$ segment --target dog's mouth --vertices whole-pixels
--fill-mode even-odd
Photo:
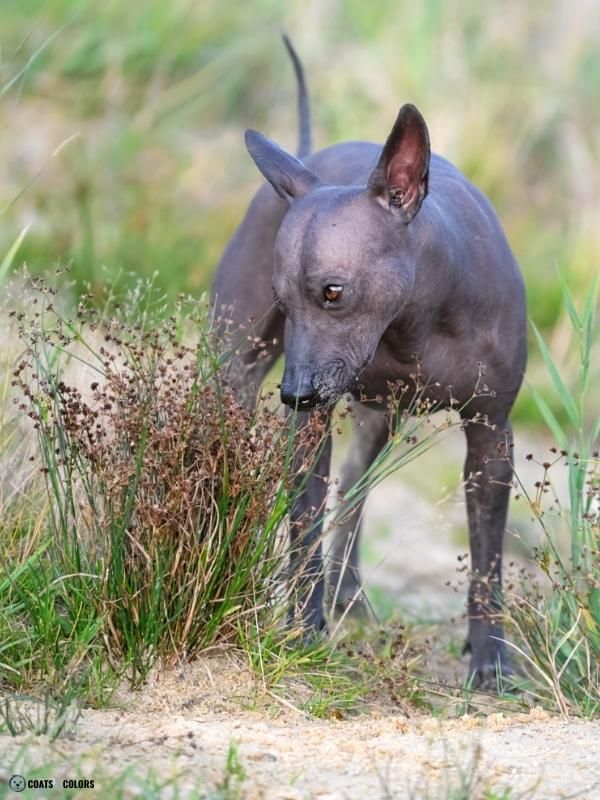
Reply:
[[[309,411],[333,406],[346,394],[350,393],[357,383],[361,374],[371,359],[364,360],[359,369],[355,371],[350,379],[339,383],[340,372],[339,367],[335,369],[329,369],[315,376],[312,381],[314,392],[310,395],[302,397],[288,396],[282,391],[281,399],[284,404],[296,411]]]
[[[310,397],[293,398],[289,398],[282,394],[281,397],[282,402],[294,411],[309,411],[333,406],[344,393],[344,391],[323,397],[318,394]]]
[[[327,406],[330,403],[323,402],[318,399],[308,398],[299,398],[292,400],[287,400],[282,397],[282,401],[289,407],[296,411],[308,411]]]

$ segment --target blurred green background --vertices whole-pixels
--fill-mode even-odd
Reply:
[[[526,277],[531,318],[542,328],[568,380],[569,329],[560,298],[557,269],[564,273],[576,298],[584,293],[600,264],[600,9],[597,1],[538,0],[483,3],[476,0],[409,2],[402,0],[341,0],[228,2],[180,0],[0,0],[0,253],[6,253],[23,227],[31,223],[16,262],[25,260],[33,273],[68,264],[76,283],[99,294],[103,286],[157,273],[157,283],[169,294],[207,289],[220,254],[260,181],[243,145],[243,129],[255,126],[291,150],[296,145],[296,89],[292,70],[280,39],[282,29],[290,34],[304,62],[312,94],[314,141],[317,148],[345,139],[384,140],[402,102],[413,101],[428,120],[433,149],[454,161],[493,201]],[[525,394],[517,411],[524,419],[533,414]],[[539,363],[534,355],[530,368],[535,373]]]

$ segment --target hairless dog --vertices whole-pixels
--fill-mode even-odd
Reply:
[[[468,448],[464,470],[472,570],[468,599],[470,677],[475,685],[492,685],[510,669],[500,621],[502,549],[512,475],[512,434],[508,417],[522,380],[526,358],[526,308],[522,277],[495,212],[487,198],[446,159],[431,153],[427,125],[415,105],[403,104],[384,146],[363,142],[344,142],[309,155],[310,137],[306,84],[299,60],[286,39],[299,84],[300,147],[296,158],[256,131],[246,132],[247,149],[267,182],[260,188],[224,253],[215,278],[213,296],[217,312],[269,344],[261,351],[251,350],[233,359],[229,374],[242,402],[253,405],[261,381],[277,357],[286,352],[280,399],[295,412],[300,426],[314,413],[327,413],[342,395],[355,399],[353,448],[342,473],[341,492],[346,494],[368,469],[387,440],[391,428],[384,407],[372,398],[388,395],[392,383],[411,387],[401,395],[400,405],[408,407],[416,391],[437,407],[455,406],[461,415]],[[325,579],[318,522],[306,523],[324,507],[331,445],[328,433],[291,514],[292,567],[301,573],[300,615],[307,631],[324,630]],[[358,551],[361,503],[336,527],[329,576],[339,610],[361,602]]]

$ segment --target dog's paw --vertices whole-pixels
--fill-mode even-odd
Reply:
[[[333,610],[335,616],[341,617],[362,623],[367,622],[370,618],[368,601],[366,599],[362,591],[355,589],[351,591],[340,591],[334,599]]]
[[[288,610],[287,619],[287,627],[298,637],[298,641],[305,645],[310,645],[328,637],[329,633],[328,626],[323,610],[319,609],[306,609],[303,614],[299,610],[292,607]]]
[[[480,658],[475,653],[471,656],[466,686],[470,689],[501,694],[509,690],[514,683],[515,673],[510,660],[505,652],[496,650],[492,653],[483,654]]]
[[[308,647],[314,646],[327,639],[329,635],[329,629],[326,620],[323,616],[319,620],[303,621],[301,624],[301,631],[300,640],[303,646]]]

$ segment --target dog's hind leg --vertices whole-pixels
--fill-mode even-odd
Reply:
[[[508,420],[501,418],[495,426],[488,422],[469,422],[466,427],[467,453],[464,471],[470,542],[472,575],[470,584],[468,602],[469,631],[466,648],[471,652],[470,675],[474,685],[478,687],[494,688],[501,675],[509,675],[512,671],[506,648],[501,621],[502,561],[503,539],[513,472],[512,461],[512,430]]]
[[[343,466],[340,485],[340,495],[342,499],[334,525],[332,546],[328,555],[329,569],[329,599],[335,611],[356,616],[366,616],[367,607],[362,590],[359,562],[359,545],[363,511],[369,486],[357,486],[384,446],[389,436],[389,421],[387,415],[381,411],[367,408],[359,403],[353,405],[354,434],[350,452]],[[357,493],[353,499],[350,493],[354,488]]]

